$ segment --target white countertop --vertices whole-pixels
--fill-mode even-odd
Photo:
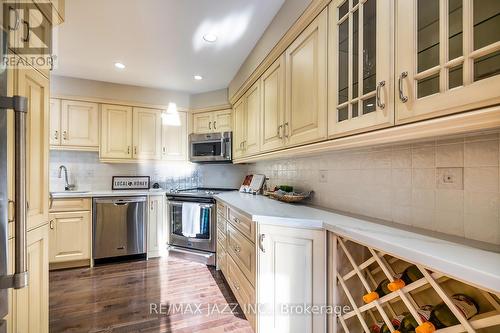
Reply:
[[[303,228],[310,228],[325,229],[390,254],[411,262],[417,262],[430,269],[500,294],[500,253],[480,249],[463,244],[453,242],[381,224],[328,211],[301,205],[293,205],[273,200],[263,196],[240,193],[235,191],[218,194],[215,198],[228,204],[247,214],[256,223],[280,225]]]
[[[53,199],[61,198],[65,198],[100,197],[137,196],[165,195],[167,190],[161,189],[151,189],[149,190],[125,190],[115,191],[111,190],[105,191],[84,191],[86,192],[78,191],[56,192],[51,192]]]

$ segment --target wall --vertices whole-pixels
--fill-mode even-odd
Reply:
[[[179,188],[206,187],[239,188],[247,171],[247,167],[224,164],[216,165],[203,165],[186,162],[164,162],[108,164],[99,162],[97,152],[50,151],[50,191],[64,191],[64,178],[58,178],[58,169],[60,165],[65,165],[68,169],[70,184],[76,184],[78,190],[89,190],[98,191],[111,189],[112,176],[142,175],[151,177],[151,183],[158,182],[164,189]]]
[[[209,107],[213,106],[217,106],[229,104],[228,97],[228,90],[226,89],[217,90],[198,94],[192,94],[190,97],[190,105],[191,109],[197,109]]]
[[[231,97],[252,73],[283,36],[300,16],[311,2],[311,0],[286,0],[285,2],[267,28],[264,33],[246,59],[229,85],[228,92]]]
[[[90,97],[117,100],[125,102],[133,102],[158,105],[168,105],[169,102],[175,102],[180,108],[189,108],[190,100],[190,95],[187,93],[151,88],[118,84],[106,82],[58,76],[51,76],[51,95],[64,95]]]
[[[250,173],[262,173],[270,177],[270,184],[290,184],[301,190],[314,190],[313,204],[352,213],[378,218],[405,225],[499,245],[500,241],[500,209],[499,134],[488,134],[432,141],[410,145],[331,153],[320,156],[258,163],[250,166]],[[463,167],[463,188],[455,190],[437,188],[437,167]],[[326,175],[325,181],[320,181],[320,174]]]

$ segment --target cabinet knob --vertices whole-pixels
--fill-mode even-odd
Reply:
[[[241,248],[238,246],[237,245],[234,249],[234,250],[236,253],[240,253],[241,252]]]
[[[55,130],[54,133],[54,139],[57,140],[58,140],[59,136],[59,134],[58,130]]]
[[[67,130],[63,131],[63,140],[67,140],[67,131],[65,131]]]

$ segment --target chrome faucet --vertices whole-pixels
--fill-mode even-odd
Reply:
[[[62,176],[62,172],[64,169],[65,177],[65,191],[70,191],[76,188],[74,184],[69,184],[68,177],[68,173],[67,168],[63,165],[62,164],[59,168],[59,171],[58,178],[61,178]]]

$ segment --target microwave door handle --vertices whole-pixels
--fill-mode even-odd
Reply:
[[[223,138],[222,136],[220,141],[221,147],[221,152],[220,156],[224,158],[225,156],[226,158],[226,148],[224,136]]]
[[[28,98],[21,96],[6,97],[0,97],[0,109],[14,109],[15,119],[15,191],[15,270],[13,275],[0,277],[0,289],[14,288],[18,289],[26,287],[28,282],[27,259],[27,210],[26,187],[26,118],[28,110]]]

